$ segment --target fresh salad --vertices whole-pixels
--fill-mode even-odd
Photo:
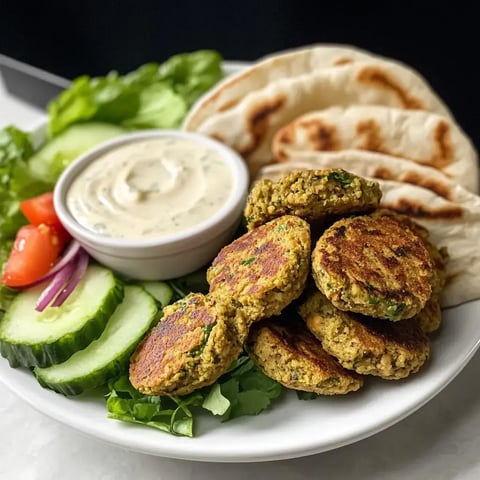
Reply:
[[[267,408],[284,391],[280,385],[263,374],[246,355],[242,355],[216,383],[185,396],[146,396],[134,389],[127,378],[129,357],[146,333],[159,321],[164,306],[194,292],[208,291],[204,270],[169,282],[142,282],[121,278],[105,267],[93,262],[62,226],[55,212],[52,193],[56,181],[64,169],[79,155],[95,145],[132,129],[159,128],[177,128],[196,99],[222,78],[221,57],[216,51],[204,50],[172,57],[162,64],[149,63],[125,75],[112,72],[102,78],[78,77],[66,91],[50,102],[47,137],[39,149],[33,144],[29,134],[11,125],[0,131],[0,263],[2,275],[0,286],[0,353],[14,367],[30,367],[41,385],[65,395],[75,395],[104,385],[109,418],[147,425],[173,434],[193,436],[194,414],[200,410],[216,415],[223,421],[246,415],[255,415]]]

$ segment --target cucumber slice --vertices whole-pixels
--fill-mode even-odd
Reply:
[[[166,282],[158,281],[143,281],[138,284],[141,286],[159,303],[162,308],[169,304],[172,300],[173,296],[173,289]]]
[[[34,176],[43,181],[53,185],[66,167],[77,157],[91,148],[103,142],[128,131],[119,126],[103,123],[96,123],[95,122],[74,125],[68,128],[56,137],[49,141],[32,156],[29,161],[29,166]]]
[[[126,371],[130,356],[135,348],[152,324],[157,312],[157,307],[154,299],[143,289],[137,286],[126,286],[124,300],[117,308],[109,320],[101,336],[84,349],[77,352],[64,362],[47,368],[34,368],[34,374],[42,385],[65,395],[75,395],[104,384],[110,379],[118,376]]]
[[[77,351],[84,348],[101,334],[109,318],[123,297],[123,287],[110,270],[98,265],[90,265],[82,280],[61,307],[48,307],[42,312],[36,312],[35,306],[44,285],[27,289],[16,296],[8,310],[0,321],[0,354],[9,360],[10,366],[40,366],[44,367],[64,361]]]

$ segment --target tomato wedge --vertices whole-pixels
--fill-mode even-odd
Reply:
[[[58,258],[63,246],[55,227],[43,224],[37,226],[33,225],[28,225],[21,227],[17,234],[11,253],[5,265],[2,277],[2,282],[9,287],[21,287],[29,285],[39,279],[49,271]]]
[[[20,209],[25,216],[32,225],[38,225],[42,224],[50,225],[61,226],[60,220],[59,220],[54,208],[53,197],[53,192],[48,192],[35,197],[25,200],[20,203]]]
[[[38,196],[25,200],[20,203],[20,209],[27,219],[32,225],[38,226],[44,224],[55,228],[62,245],[65,245],[71,238],[70,234],[65,229],[61,223],[54,209],[53,196],[53,192],[48,192]]]

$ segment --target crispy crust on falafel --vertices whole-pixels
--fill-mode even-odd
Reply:
[[[391,217],[365,216],[358,216],[339,220],[326,230],[317,242],[312,254],[312,272],[317,286],[332,303],[341,310],[350,311],[373,317],[389,319],[395,321],[414,316],[422,310],[431,295],[434,275],[433,263],[423,241],[409,229]]]
[[[300,320],[286,319],[283,314],[280,319],[271,319],[257,323],[252,328],[247,343],[247,349],[254,363],[268,376],[288,388],[316,393],[322,395],[330,395],[345,394],[359,389],[363,384],[363,380],[360,376],[341,367],[337,360],[325,352],[321,344],[305,327]]]
[[[139,345],[130,360],[130,380],[133,386],[141,392],[150,395],[186,395],[197,389],[211,384],[230,367],[232,363],[241,353],[245,338],[236,326],[243,321],[237,317],[242,314],[232,307],[218,302],[211,297],[200,294],[191,294],[186,297],[164,308],[164,315],[160,322]]]
[[[339,310],[320,292],[316,291],[310,294],[298,310],[308,329],[321,341],[324,348],[328,353],[337,358],[341,365],[360,374],[373,375],[390,380],[405,378],[411,374],[417,372],[429,357],[429,342],[428,338],[421,328],[417,318],[408,319],[394,322],[382,319],[377,319]]]
[[[250,323],[279,314],[288,304],[299,296],[304,289],[310,268],[310,229],[308,223],[296,216],[283,216],[247,233],[222,249],[206,273],[211,295],[226,301],[233,301],[238,308],[243,310]]]

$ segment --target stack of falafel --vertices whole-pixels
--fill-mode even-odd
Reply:
[[[245,348],[254,362],[267,375],[288,388],[326,395],[343,394],[357,390],[363,385],[364,374],[389,379],[400,379],[418,371],[429,357],[429,333],[440,327],[441,315],[438,298],[445,282],[446,251],[436,249],[428,239],[428,231],[405,216],[378,209],[381,193],[378,183],[360,177],[341,169],[293,171],[276,182],[266,179],[255,184],[248,197],[245,212],[247,232],[222,249],[206,273],[210,287],[208,295],[193,294],[165,308],[163,318],[138,347],[130,361],[130,378],[132,385],[143,393],[155,395],[183,395],[215,382],[229,367]]]

